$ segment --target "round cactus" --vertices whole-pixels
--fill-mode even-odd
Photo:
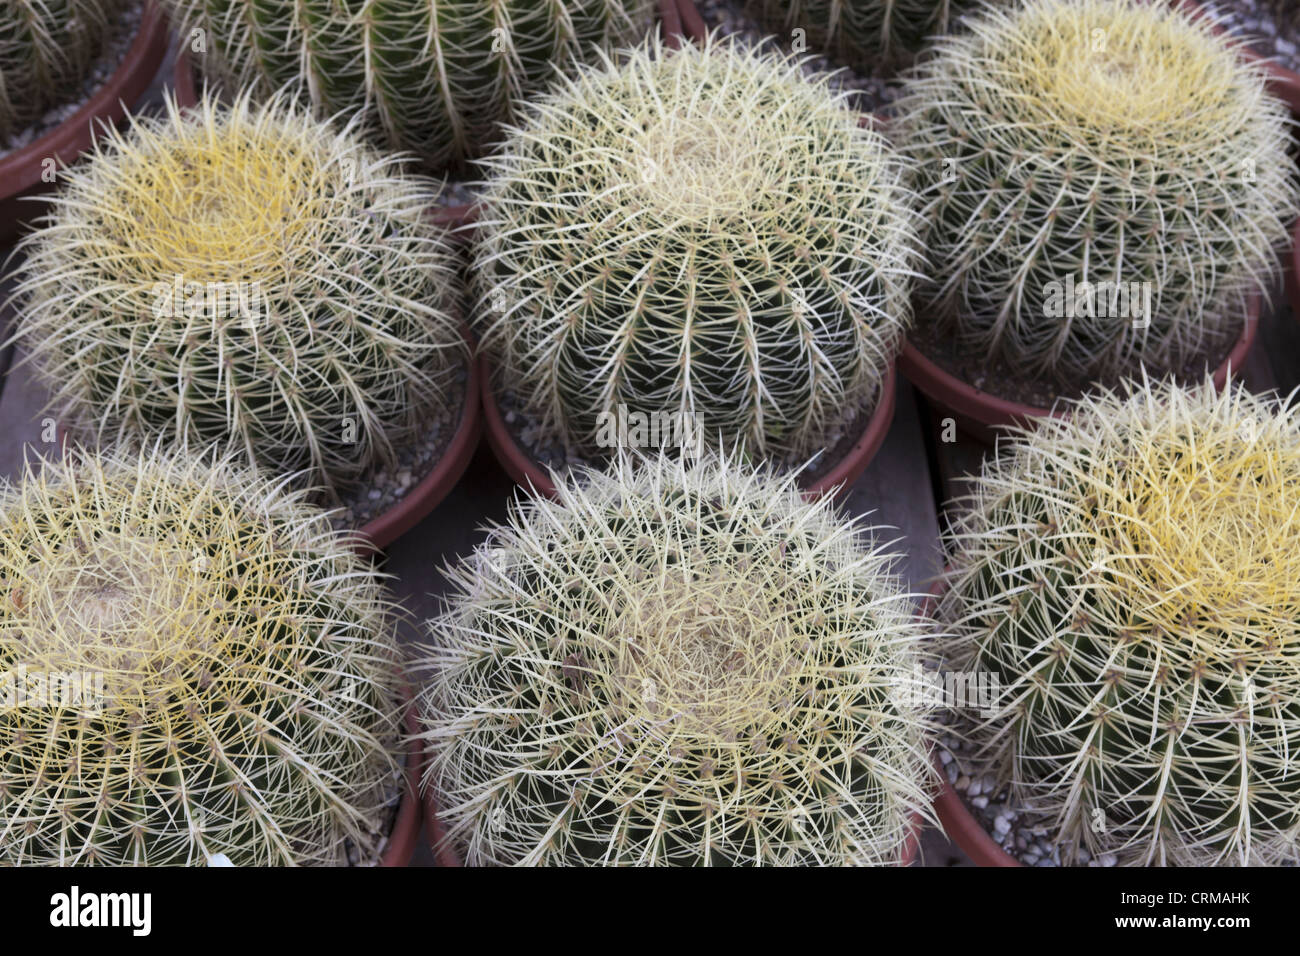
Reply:
[[[443,612],[429,624],[434,643],[421,654],[428,675],[420,706],[431,758],[425,780],[452,845],[472,864],[614,865],[895,864],[919,813],[928,812],[927,716],[921,698],[921,625],[890,571],[892,560],[827,502],[805,503],[794,483],[711,455],[689,465],[661,457],[636,469],[621,455],[607,472],[592,470],[559,485],[559,500],[526,500],[468,559],[447,571],[452,588]]]
[[[1287,239],[1286,224],[1300,213],[1300,198],[1285,106],[1266,92],[1264,68],[1239,56],[1234,42],[1214,36],[1209,22],[1147,0],[1027,0],[1022,6],[986,8],[966,19],[967,30],[943,39],[913,77],[900,104],[900,146],[917,164],[932,282],[922,289],[928,306],[923,315],[964,349],[1004,361],[1015,371],[1061,380],[1113,382],[1143,365],[1169,373],[1222,354],[1241,331],[1249,300],[1276,270],[1275,246]]]
[[[594,48],[609,49],[637,41],[651,28],[654,0],[570,0],[564,3],[538,3],[533,0],[466,0],[434,3],[416,0],[165,0],[208,75],[231,89],[256,85],[266,91],[290,85],[299,86],[324,115],[362,112],[373,139],[392,148],[412,151],[433,168],[448,167],[480,153],[495,137],[499,122],[509,120],[520,98],[549,84],[558,67],[589,55]]]
[[[400,734],[394,605],[318,509],[229,462],[188,458],[155,450],[50,461],[15,484],[0,483],[0,704],[0,860],[9,865],[203,865],[220,852],[236,865],[345,864],[350,853],[374,862],[392,823],[388,804],[400,781],[391,755]]]
[[[490,171],[476,243],[475,320],[499,373],[541,423],[542,432],[588,455],[598,451],[602,418],[622,406],[639,414],[687,415],[711,442],[743,441],[756,454],[803,458],[822,449],[829,433],[870,406],[910,319],[910,290],[917,253],[911,206],[901,163],[882,136],[864,127],[822,79],[805,79],[796,60],[719,43],[666,55],[657,42],[634,51],[622,64],[588,68],[533,106],[527,120],[485,164]]]
[[[55,105],[85,76],[99,50],[112,19],[122,7],[122,0],[6,0],[0,7],[0,145],[39,119],[46,110]]]
[[[419,434],[431,411],[451,403],[467,351],[456,310],[460,292],[455,255],[444,235],[423,217],[436,192],[432,182],[408,175],[346,130],[336,131],[275,99],[255,108],[244,96],[228,109],[205,100],[196,111],[137,121],[128,135],[112,132],[90,161],[68,171],[51,215],[23,242],[27,256],[17,294],[24,304],[18,334],[54,395],[53,407],[102,442],[157,436],[194,445],[227,442],[272,474],[305,471],[312,484],[336,491],[349,488]]]
[[[808,49],[825,50],[841,62],[863,69],[906,60],[916,53],[930,36],[944,32],[960,10],[973,5],[973,0],[748,0],[748,5],[769,29],[786,31],[803,30]]]
[[[1056,822],[1062,843],[1114,854],[1127,864],[1269,864],[1300,856],[1300,768],[1293,757],[1300,745],[1300,514],[1300,412],[1236,388],[1221,393],[1146,383],[1080,401],[1068,421],[1051,418],[983,470],[964,516],[950,533],[951,587],[939,602],[937,617],[953,634],[946,651],[955,667],[995,675],[1002,690],[989,723],[976,730],[990,772],[1011,779],[1026,804]]]

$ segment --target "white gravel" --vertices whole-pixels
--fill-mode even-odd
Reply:
[[[1049,818],[1024,806],[1006,782],[1009,776],[1003,768],[988,768],[965,738],[972,728],[965,723],[968,715],[946,712],[939,717],[954,732],[943,735],[938,745],[938,755],[948,781],[979,824],[1006,852],[1028,866],[1049,867],[1070,866],[1113,867],[1119,863],[1115,854],[1105,854],[1094,860],[1085,848],[1060,839],[1054,831]]]

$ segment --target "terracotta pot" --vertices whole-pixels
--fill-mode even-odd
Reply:
[[[424,758],[423,746],[416,738],[419,728],[410,688],[404,690],[404,730],[410,742],[407,748],[404,776],[405,784],[389,840],[380,860],[380,867],[407,867],[414,853],[422,824],[423,806],[419,796],[419,785],[423,774]]]
[[[1300,74],[1285,68],[1272,61],[1266,61],[1265,66],[1270,75],[1268,85],[1271,92],[1276,96],[1286,102],[1293,116],[1300,120]],[[1250,53],[1249,57],[1256,58],[1256,54]]]
[[[450,493],[466,470],[478,445],[482,429],[482,415],[479,401],[481,366],[478,360],[471,359],[468,364],[464,406],[455,434],[430,472],[399,501],[361,527],[359,531],[367,540],[366,544],[359,545],[358,550],[364,554],[376,553],[386,547],[421,521]]]
[[[934,806],[946,835],[965,852],[976,865],[983,867],[1025,867],[1023,863],[1004,851],[973,816],[945,775],[942,779],[942,790],[936,798]]]
[[[935,800],[934,806],[945,834],[965,852],[979,867],[1024,867],[1023,863],[1006,853],[984,829],[967,807],[940,767],[942,788]],[[921,604],[917,614],[924,615],[932,614],[936,601],[947,589],[947,582],[940,580],[931,590],[931,594]]]
[[[436,814],[436,805],[430,788],[424,797],[424,811],[428,843],[434,856],[436,865],[444,867],[460,867],[464,865],[459,855],[451,845],[446,842],[446,829]]]
[[[695,3],[691,0],[676,0],[676,6],[681,28],[677,32],[686,38],[695,42],[700,42],[707,38],[709,31]],[[666,25],[668,20],[665,15],[664,20]]]
[[[843,458],[820,479],[804,487],[804,497],[811,499],[819,498],[833,492],[836,499],[844,497],[853,483],[867,467],[885,439],[893,419],[895,408],[895,372],[892,364],[888,367],[881,389],[881,396],[862,433]],[[488,444],[504,470],[520,486],[547,497],[555,497],[556,489],[545,467],[520,446],[504,420],[491,385],[491,376],[484,357],[480,356],[479,378]]]
[[[900,861],[898,865],[903,867],[910,866],[916,863],[919,853],[920,837],[925,825],[923,817],[918,813],[913,813],[910,832],[904,843],[900,853]]]
[[[42,181],[46,160],[54,159],[57,165],[73,163],[101,135],[105,124],[116,124],[125,117],[128,105],[133,104],[149,87],[166,53],[168,38],[166,17],[151,0],[145,7],[137,35],[117,69],[77,112],[58,126],[27,145],[0,158],[0,243],[15,236],[23,223],[33,220],[45,211],[47,203],[32,200],[52,191],[57,184]]]
[[[190,57],[186,37],[181,37],[173,67],[173,78],[172,83],[173,91],[177,104],[182,108],[196,105],[198,101],[198,86],[195,80],[195,67]]]
[[[999,426],[1030,423],[1036,418],[1066,415],[1064,411],[1036,407],[1001,398],[979,389],[956,377],[926,357],[910,343],[906,343],[897,363],[904,376],[925,395],[940,414],[950,415],[967,435],[990,445],[995,443]],[[1249,301],[1246,318],[1241,333],[1229,353],[1212,375],[1215,388],[1223,388],[1230,370],[1235,370],[1239,375],[1257,335],[1262,296],[1256,292]]]

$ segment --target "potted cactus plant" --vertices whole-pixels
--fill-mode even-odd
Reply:
[[[424,686],[418,700],[428,759],[423,784],[435,849],[473,864],[610,865],[907,864],[914,857],[920,821],[930,816],[929,708],[920,689],[924,625],[891,572],[892,558],[827,499],[805,500],[792,478],[744,465],[736,455],[708,455],[689,463],[660,456],[639,464],[622,455],[608,468],[557,479],[558,498],[524,497],[470,557],[446,571],[451,587],[442,613],[428,624],[432,643],[415,654],[414,673]]]
[[[967,30],[943,39],[910,79],[900,104],[899,148],[916,163],[931,281],[922,284],[916,323],[899,363],[910,380],[940,405],[979,428],[1045,416],[1057,397],[1077,396],[1094,383],[1111,385],[1142,368],[1194,378],[1215,367],[1221,385],[1229,365],[1239,368],[1255,332],[1260,291],[1276,273],[1277,253],[1300,204],[1285,107],[1266,92],[1264,69],[1243,59],[1207,23],[1167,6],[1135,0],[1029,0],[1019,8],[986,8],[966,18]]]
[[[795,469],[816,458],[805,479],[811,494],[844,487],[860,474],[887,432],[893,409],[893,360],[910,319],[910,295],[917,255],[912,201],[901,162],[881,134],[863,126],[822,77],[806,78],[796,59],[716,42],[666,55],[660,44],[646,44],[618,63],[586,68],[531,105],[526,120],[483,165],[488,174],[473,243],[472,320],[481,340],[483,394],[489,442],[513,477],[545,494],[554,492],[546,466],[602,459],[623,442],[610,423],[637,416],[688,423],[689,440],[660,447],[743,444],[749,454]]]
[[[112,133],[87,163],[68,172],[52,212],[20,246],[25,255],[15,293],[20,309],[16,338],[53,394],[51,408],[71,431],[102,443],[164,440],[197,446],[218,441],[271,476],[293,475],[379,548],[423,518],[454,485],[474,452],[479,432],[477,382],[459,306],[461,291],[455,253],[440,230],[422,215],[437,187],[369,148],[350,128],[337,130],[277,97],[255,107],[246,94],[229,107],[204,99],[196,109],[137,121],[129,134]]]
[[[90,146],[101,124],[119,121],[127,108],[146,90],[165,54],[167,43],[166,19],[151,1],[141,5],[122,0],[6,0],[0,7],[0,242],[11,237],[23,223],[38,214],[40,207],[27,200],[51,190],[59,164],[69,163]],[[118,18],[125,20],[133,9],[141,17],[134,37],[124,36],[126,28],[115,28]],[[96,59],[114,54],[117,45],[122,47],[120,61],[103,66],[104,80],[91,90],[100,66]],[[58,114],[60,121],[51,126],[46,121]]]
[[[1296,610],[1300,601],[1300,522],[1295,505],[1300,486],[1300,415],[1275,397],[1257,397],[1238,387],[1189,389],[1166,381],[1133,383],[1080,400],[1069,419],[1049,419],[1020,434],[995,461],[987,461],[946,541],[951,564],[934,616],[949,635],[940,642],[952,667],[991,676],[998,692],[984,720],[966,720],[963,775],[993,780],[985,795],[1009,786],[1018,821],[983,832],[953,786],[937,804],[946,829],[978,861],[1007,865],[1035,854],[1015,839],[1036,824],[1063,866],[1093,860],[1122,865],[1260,865],[1300,859],[1296,820],[1300,770],[1293,757],[1300,742],[1294,707],[1300,688]]]
[[[6,703],[0,713],[0,858],[7,865],[204,865],[220,854],[235,865],[405,865],[413,852],[422,814],[414,789],[422,766],[419,747],[410,752],[404,772],[392,755],[402,747],[402,694],[394,603],[348,543],[304,497],[227,459],[196,458],[155,445],[142,451],[72,452],[28,470],[19,483],[0,482],[0,686]]]

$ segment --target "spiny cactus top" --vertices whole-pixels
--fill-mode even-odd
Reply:
[[[796,60],[719,43],[666,55],[658,44],[643,46],[620,64],[587,69],[538,103],[498,153],[484,162],[491,172],[478,233],[475,318],[506,381],[552,434],[588,454],[596,450],[602,417],[622,405],[637,413],[692,416],[708,440],[745,441],[755,453],[805,457],[822,449],[828,432],[870,405],[910,319],[910,290],[916,251],[910,195],[901,184],[903,166],[880,134],[865,128],[821,80],[806,80]]]
[[[459,290],[454,255],[444,236],[423,217],[436,192],[432,182],[407,175],[346,130],[336,131],[276,99],[254,108],[244,96],[228,109],[205,99],[198,110],[137,121],[129,134],[112,133],[89,161],[68,171],[51,215],[25,242],[27,257],[17,293],[23,305],[19,334],[54,395],[53,406],[104,441],[143,435],[196,443],[229,442],[272,474],[307,470],[311,482],[336,490],[347,488],[417,434],[430,410],[448,403],[466,351],[456,312]]]
[[[209,463],[153,450],[139,454],[112,453],[47,463],[17,484],[0,483],[0,759],[0,861],[8,865],[201,865],[218,852],[238,865],[340,864],[348,844],[373,861],[392,821],[385,805],[396,788],[392,750],[399,736],[393,604],[318,510],[227,461]]]
[[[828,51],[843,63],[865,69],[906,60],[918,51],[928,37],[945,31],[959,10],[974,5],[974,0],[748,0],[748,6],[753,9],[769,29],[788,32],[797,29],[805,31],[806,49]]]
[[[1027,0],[1021,5],[985,9],[966,18],[967,29],[938,41],[937,55],[923,63],[898,108],[907,121],[899,142],[919,167],[932,285],[922,319],[953,326],[963,347],[1000,358],[1029,374],[1114,381],[1140,364],[1175,372],[1204,355],[1212,365],[1241,330],[1247,301],[1276,269],[1275,250],[1300,207],[1285,106],[1266,92],[1264,68],[1241,59],[1232,45],[1186,14],[1143,0]]]
[[[14,134],[37,120],[85,75],[109,30],[109,23],[124,5],[124,0],[5,0],[0,6],[0,148]]]
[[[992,766],[1009,770],[1028,803],[1058,820],[1063,839],[1135,864],[1265,864],[1300,857],[1300,714],[1300,412],[1241,390],[1192,392],[1160,383],[1085,399],[1068,420],[1046,419],[983,472],[967,505],[970,511],[949,536],[953,583],[936,616],[957,635],[949,649],[956,666],[997,675],[1003,691],[997,713],[984,732]]]
[[[453,590],[441,615],[432,621],[421,710],[432,756],[426,779],[453,846],[474,864],[885,864],[897,862],[913,816],[928,804],[927,722],[919,693],[921,626],[890,570],[892,561],[825,500],[807,504],[795,484],[710,455],[689,466],[661,457],[635,470],[626,458],[558,485],[558,501],[527,499],[468,559],[448,571]]]
[[[376,141],[418,154],[425,163],[440,169],[477,154],[494,139],[499,122],[510,119],[518,99],[549,84],[558,67],[588,56],[594,48],[608,49],[638,41],[652,27],[654,0],[567,0],[563,3],[532,0],[220,0],[166,0],[192,47],[197,38],[205,51],[198,57],[209,74],[233,89],[255,84],[265,90],[298,83],[324,114],[363,112]]]

